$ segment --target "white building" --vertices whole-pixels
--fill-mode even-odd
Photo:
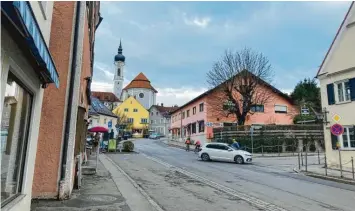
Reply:
[[[0,111],[6,122],[6,126],[1,128],[2,139],[1,148],[1,210],[12,210],[25,211],[30,210],[33,177],[36,154],[43,95],[43,89],[47,87],[49,83],[53,83],[57,88],[59,84],[58,74],[51,55],[48,49],[52,19],[53,3],[49,1],[43,2],[11,1],[9,2],[1,2],[2,13],[1,30],[1,74]],[[1,124],[3,126],[3,118]]]
[[[151,106],[156,104],[156,98],[157,90],[152,86],[150,81],[148,79],[143,73],[139,73],[122,91],[121,100],[124,101],[131,96],[135,97],[144,107],[144,108],[148,110]]]
[[[120,44],[118,49],[118,53],[114,58],[115,71],[114,80],[114,93],[116,96],[116,97],[120,99],[121,97],[123,85],[124,77],[124,68],[123,70],[125,63],[125,57],[122,53],[123,49],[122,48],[122,44],[120,40]],[[122,101],[124,101],[123,99]]]
[[[327,120],[329,123],[325,124],[324,129],[325,146],[328,165],[335,165],[339,166],[339,149],[343,166],[350,168],[351,166],[351,157],[355,157],[355,7],[353,1],[325,57],[317,74],[317,77],[320,82],[322,102],[322,107],[326,109]],[[329,128],[336,123],[341,124],[344,128],[344,133],[339,136],[332,135]],[[337,114],[339,119],[333,118]],[[340,146],[338,151],[337,146]]]

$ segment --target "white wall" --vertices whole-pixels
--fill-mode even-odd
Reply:
[[[30,210],[32,187],[34,167],[36,157],[38,136],[41,113],[43,94],[43,90],[40,85],[40,82],[37,75],[14,41],[10,36],[5,28],[2,25],[1,42],[1,89],[1,107],[3,106],[5,86],[10,67],[15,76],[33,93],[33,102],[32,106],[30,124],[28,142],[26,153],[25,167],[24,171],[23,184],[21,191],[24,196],[14,200],[4,207],[2,210],[6,210],[23,211]],[[2,113],[2,108],[0,110]]]
[[[52,18],[54,1],[42,1],[42,3],[39,2],[41,1],[29,1],[35,16],[38,23],[43,36],[48,47],[49,47],[50,34],[51,28]],[[44,5],[44,7],[40,6],[43,5]]]

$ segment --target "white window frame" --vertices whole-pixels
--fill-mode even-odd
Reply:
[[[47,3],[49,2],[45,1],[38,1],[40,9],[44,18],[44,20],[47,20]]]
[[[343,134],[339,136],[338,135],[338,140],[340,143],[340,145],[341,149],[346,150],[355,150],[355,147],[351,147],[350,142],[351,142],[350,138],[350,134],[349,129],[354,127],[352,126],[344,126],[344,134]],[[348,145],[348,147],[344,147],[343,143],[344,139],[343,141],[343,135],[346,134]],[[353,141],[355,141],[354,139]],[[355,134],[355,131],[354,132]]]
[[[288,110],[288,109],[287,105],[285,105],[275,104],[274,107],[274,112],[277,113],[283,113],[287,114]],[[276,108],[277,106],[282,107],[286,107],[286,112],[279,112],[282,110],[276,110]]]
[[[345,83],[348,82],[349,84],[349,80],[341,80],[343,81],[338,81],[334,83],[334,88],[335,86],[334,91],[336,93],[334,93],[336,101],[336,103],[342,103],[351,102],[351,97],[349,92],[348,99],[347,101],[346,97],[347,96],[346,93]],[[344,100],[342,101],[339,100],[339,93],[338,86],[339,84],[343,84],[342,85],[343,96],[342,96]]]

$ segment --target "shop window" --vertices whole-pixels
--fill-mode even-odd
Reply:
[[[205,128],[204,121],[200,121],[199,124],[199,133],[204,132],[204,126]]]
[[[24,173],[24,169],[30,121],[30,116],[33,97],[21,84],[17,78],[15,78],[9,71],[9,77],[8,77],[3,105],[4,105],[1,118],[1,185],[1,205],[3,206],[20,194]],[[6,122],[8,124],[2,124]]]

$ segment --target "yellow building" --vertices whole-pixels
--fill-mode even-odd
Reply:
[[[121,118],[126,120],[126,121],[129,125],[126,129],[131,131],[133,136],[139,138],[143,137],[144,130],[147,130],[149,121],[148,122],[149,116],[149,112],[132,96],[128,98],[124,101],[124,102],[115,108],[112,112]]]

